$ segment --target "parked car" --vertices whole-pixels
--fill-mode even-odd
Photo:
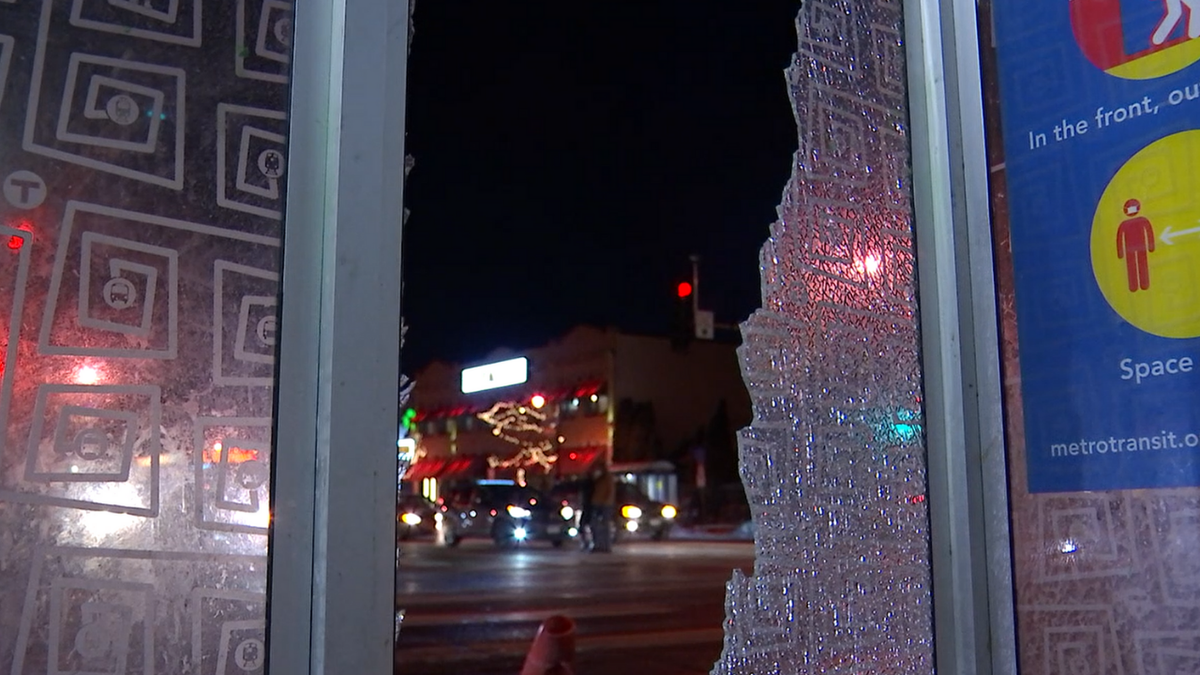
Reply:
[[[439,522],[446,545],[455,546],[465,538],[489,538],[500,548],[514,548],[529,542],[545,541],[557,548],[576,535],[571,522],[575,511],[565,511],[562,505],[534,489],[521,486],[510,480],[474,480],[446,489],[438,506]]]
[[[417,537],[434,536],[436,531],[436,518],[437,508],[434,503],[420,495],[406,495],[398,498],[396,511],[397,527],[397,537],[401,540],[407,540]]]
[[[678,510],[676,506],[652,500],[635,484],[618,480],[616,484],[616,507],[611,526],[614,541],[632,538],[647,538],[657,541],[666,539],[674,525]],[[574,513],[573,523],[577,531],[581,528],[583,479],[577,479],[558,484],[550,493],[553,498],[564,510],[570,508]]]
[[[676,506],[650,499],[636,484],[618,481],[616,485],[617,507],[614,519],[617,526],[617,538],[628,537],[647,537],[657,542],[666,539],[674,525],[678,510]]]

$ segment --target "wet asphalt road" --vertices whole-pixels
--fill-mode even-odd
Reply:
[[[735,568],[752,571],[754,550],[749,543],[673,542],[621,543],[612,554],[589,554],[566,548],[559,550],[536,544],[518,551],[498,551],[486,542],[466,542],[454,550],[425,543],[405,543],[397,584],[399,600],[406,613],[397,648],[396,671],[397,675],[516,675],[538,626],[548,615],[565,614],[577,623],[576,675],[706,675],[721,651],[725,583]]]

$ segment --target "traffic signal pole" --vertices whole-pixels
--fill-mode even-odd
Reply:
[[[699,273],[699,268],[700,256],[697,254],[692,254],[690,258],[692,265],[692,271],[693,275],[692,284],[693,290],[692,294],[693,314],[694,318],[700,310],[699,297],[700,284]]]

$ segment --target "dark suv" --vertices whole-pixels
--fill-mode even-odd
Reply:
[[[566,511],[563,506],[537,491],[508,480],[478,480],[457,484],[443,491],[443,498],[439,500],[440,522],[445,542],[449,545],[455,545],[465,537],[488,537],[500,548],[514,548],[526,542],[547,541],[557,548],[574,535],[570,520],[574,514]]]

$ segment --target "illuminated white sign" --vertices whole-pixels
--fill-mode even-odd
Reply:
[[[462,370],[462,378],[461,391],[466,394],[520,384],[527,382],[528,372],[528,360],[524,357],[517,358]]]

